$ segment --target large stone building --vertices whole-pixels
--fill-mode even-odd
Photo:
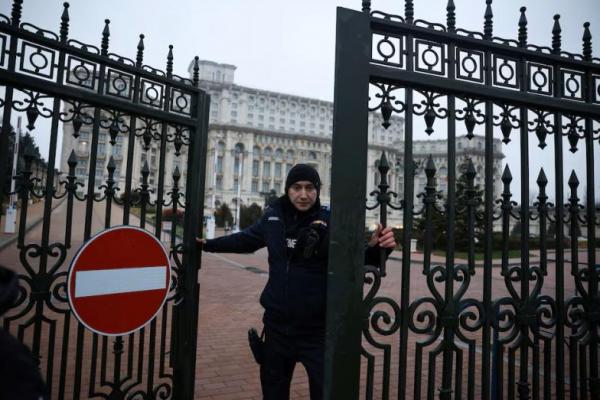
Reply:
[[[319,172],[323,181],[321,195],[323,204],[329,204],[331,185],[331,147],[333,103],[316,99],[246,87],[234,82],[235,66],[207,61],[200,61],[200,84],[211,96],[206,174],[206,210],[225,202],[235,211],[239,196],[242,204],[264,204],[264,195],[273,189],[278,195],[282,193],[287,172],[295,163],[302,162],[313,165]],[[387,130],[382,127],[380,113],[370,113],[368,128],[369,145],[366,199],[368,193],[376,188],[378,181],[377,161],[385,149],[391,167],[389,175],[390,189],[402,197],[403,135],[403,119],[393,116],[391,125]],[[99,137],[95,187],[100,186],[107,178],[106,166],[111,154],[116,164],[115,179],[123,191],[127,151],[127,144],[123,134],[117,135],[115,145],[109,145],[110,137],[103,128]],[[91,127],[82,127],[77,138],[73,137],[73,125],[65,122],[61,169],[68,172],[67,160],[73,148],[78,159],[76,174],[83,184],[87,182]],[[432,154],[437,167],[440,190],[445,191],[447,172],[447,141],[414,141],[414,157],[417,164],[423,166],[425,158]],[[157,174],[160,152],[154,142],[148,149],[142,150],[142,139],[138,138],[133,160],[133,178],[140,177],[142,165],[147,161],[150,169],[148,184],[155,188],[159,182]],[[463,159],[472,158],[478,172],[477,182],[483,186],[483,138],[477,136],[471,140],[461,135],[457,140],[457,166]],[[173,146],[169,143],[165,157],[165,185],[170,188],[172,173],[177,165],[182,172],[181,184],[185,184],[186,151],[184,146],[181,156],[176,156]],[[493,191],[499,196],[502,153],[499,141],[495,141],[494,175],[496,184]],[[425,177],[421,167],[415,179],[415,195],[424,189]],[[390,223],[397,225],[401,223],[401,213],[390,212]],[[368,213],[368,223],[374,222],[378,215],[376,210]]]

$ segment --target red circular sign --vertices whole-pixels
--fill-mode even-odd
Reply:
[[[81,247],[71,263],[67,282],[69,303],[77,319],[89,329],[103,335],[123,335],[139,329],[153,319],[162,307],[169,291],[170,281],[170,267],[169,256],[160,241],[148,232],[140,228],[125,226],[120,226],[105,230],[96,235]]]

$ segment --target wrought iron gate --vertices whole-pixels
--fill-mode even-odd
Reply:
[[[194,238],[200,232],[202,219],[209,96],[198,88],[199,74],[198,57],[194,66],[192,80],[173,75],[173,53],[170,45],[164,72],[143,64],[144,42],[141,34],[135,61],[109,52],[109,20],[105,24],[99,47],[69,38],[69,5],[65,3],[58,34],[21,22],[22,0],[14,0],[11,16],[0,15],[0,83],[3,94],[0,103],[3,112],[0,146],[0,178],[3,186],[10,179],[16,179],[17,193],[2,193],[2,200],[17,194],[20,213],[16,245],[2,250],[2,262],[20,273],[21,294],[15,307],[3,317],[3,326],[32,348],[53,399],[103,398],[118,399],[193,398],[199,291],[197,272],[201,260]],[[139,331],[124,336],[102,337],[87,330],[72,317],[66,296],[66,268],[79,246],[97,232],[108,227],[121,224],[139,226],[152,232],[171,249],[173,278],[169,299],[153,321]],[[26,118],[28,130],[48,128],[49,150],[43,163],[29,149],[23,154],[11,154],[9,144],[15,140],[14,122],[20,113]],[[19,156],[22,163],[17,176],[11,177],[6,160]],[[168,218],[171,222],[171,232],[164,232],[162,221]],[[61,135],[63,142],[62,166],[58,158]],[[37,174],[32,165],[44,166]],[[41,119],[49,119],[49,126],[45,126]]]
[[[456,28],[454,2],[448,0],[446,25],[414,19],[413,1],[405,1],[405,17],[371,10],[371,1],[362,1],[362,13],[338,8],[332,178],[332,219],[326,360],[326,398],[346,399],[433,398],[600,399],[600,312],[597,190],[600,186],[593,173],[600,139],[600,59],[592,57],[589,23],[584,25],[582,56],[562,51],[559,16],[555,16],[551,48],[528,44],[526,10],[522,7],[517,41],[493,36],[492,0],[487,0],[482,33]],[[396,285],[382,289],[392,274],[388,265],[386,279],[382,266],[363,268],[361,247],[364,222],[364,195],[366,189],[368,110],[380,112],[385,125],[404,123],[403,148],[396,149],[403,161],[399,167],[401,200],[395,201],[389,187],[390,166],[385,156],[378,163],[381,182],[375,194],[384,224],[390,205],[401,210],[403,220],[401,265]],[[415,162],[414,133],[418,126],[446,141],[447,188],[443,190],[434,154],[418,169]],[[457,160],[458,137],[473,140],[481,131],[482,147],[473,157],[481,157],[483,169],[475,170],[473,160]],[[495,172],[494,153],[501,140],[504,146],[518,146],[519,162]],[[568,151],[585,157],[585,171],[572,171],[563,154]],[[441,256],[435,253],[434,235],[439,228],[448,232]],[[513,175],[520,179],[520,205],[512,200]],[[546,159],[543,170],[530,168],[534,151]],[[456,244],[461,235],[469,239],[460,262]],[[420,257],[409,251],[413,237],[423,244]],[[511,249],[511,227],[518,238],[518,249]],[[436,218],[443,218],[442,228],[433,224]],[[477,180],[483,183],[483,195],[477,189]],[[476,262],[476,252],[483,255],[482,262]],[[554,178],[547,175],[548,169],[555,169]],[[530,188],[530,175],[538,177]],[[481,228],[480,243],[475,241]],[[513,250],[519,255],[510,259]]]

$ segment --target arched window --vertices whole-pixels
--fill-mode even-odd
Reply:
[[[315,160],[317,159],[317,155],[316,152],[312,151],[311,150],[308,154],[308,159],[311,160]]]
[[[269,147],[267,147],[265,148],[263,153],[265,158],[273,156],[272,155],[272,149]]]
[[[261,150],[259,146],[254,146],[253,149],[253,153],[254,157],[260,157],[261,153]]]
[[[286,155],[287,160],[293,160],[294,156],[294,154],[293,150],[287,150]]]
[[[283,150],[281,148],[277,148],[275,152],[275,156],[277,159],[281,159],[283,156]]]

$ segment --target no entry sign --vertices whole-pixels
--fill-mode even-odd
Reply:
[[[81,247],[70,265],[67,283],[68,287],[68,297],[71,308],[77,319],[89,329],[103,335],[123,335],[139,329],[153,319],[163,305],[169,291],[170,279],[170,266],[168,254],[158,239],[145,230],[127,226],[120,226],[100,232]]]

